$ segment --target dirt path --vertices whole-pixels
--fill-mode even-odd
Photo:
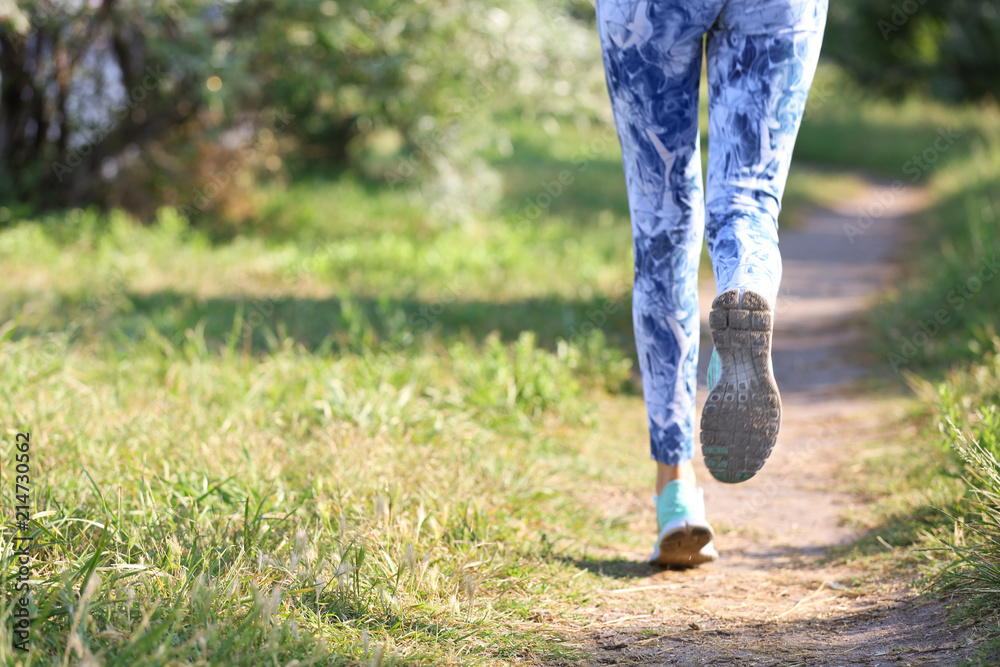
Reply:
[[[777,310],[774,365],[784,404],[783,424],[775,453],[759,476],[740,485],[722,485],[711,478],[695,456],[722,558],[717,563],[693,570],[658,572],[641,565],[617,570],[626,587],[608,592],[582,611],[592,621],[574,637],[593,654],[592,664],[735,665],[952,665],[966,652],[956,631],[945,623],[945,609],[917,598],[904,582],[887,582],[885,586],[854,585],[859,573],[846,566],[822,563],[829,547],[850,541],[853,535],[839,520],[853,499],[832,489],[831,478],[846,465],[845,445],[876,439],[885,419],[874,400],[857,386],[866,373],[864,313],[895,273],[893,260],[904,232],[904,217],[921,205],[921,192],[894,193],[887,187],[872,185],[837,211],[816,211],[802,228],[781,234],[784,274]],[[628,505],[640,531],[656,534],[649,494],[627,494],[620,502]],[[881,213],[885,212],[851,242],[843,225],[857,224],[859,212]],[[649,554],[620,550],[600,554],[608,563],[639,562]],[[708,332],[707,316],[715,289],[710,280],[702,296],[703,332]],[[706,336],[702,349],[702,379],[712,343]],[[641,404],[634,413],[621,418],[645,423]],[[702,387],[699,406],[708,390]]]

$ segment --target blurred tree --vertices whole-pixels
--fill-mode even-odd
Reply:
[[[44,206],[100,201],[142,210],[148,207],[149,194],[165,188],[162,179],[182,159],[186,142],[205,122],[198,117],[206,108],[205,74],[214,36],[209,22],[199,15],[195,1],[156,5],[143,12],[135,12],[134,3],[111,0],[95,3],[28,0],[20,4],[20,12],[0,16],[0,195]]]
[[[92,201],[147,213],[164,202],[179,206],[194,217],[204,210],[238,221],[252,214],[254,175],[279,173],[288,162],[354,169],[391,187],[421,188],[446,211],[457,212],[489,202],[499,194],[499,184],[479,156],[487,147],[504,147],[503,130],[493,121],[497,114],[523,111],[532,115],[590,118],[606,109],[596,36],[580,1],[506,0],[502,9],[485,0],[239,0],[217,3],[206,0],[102,0],[90,3],[61,0],[29,0],[13,11],[0,9],[0,196],[48,206]]]
[[[824,49],[826,55],[841,63],[859,82],[893,95],[900,95],[912,90],[926,92],[947,100],[1000,99],[1000,8],[994,0],[950,0],[946,2],[929,2],[925,0],[841,0],[831,3]]]

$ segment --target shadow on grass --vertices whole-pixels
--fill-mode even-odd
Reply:
[[[513,151],[510,156],[493,159],[492,163],[504,176],[504,208],[527,221],[543,218],[548,215],[563,217],[584,225],[597,223],[602,213],[610,211],[620,216],[627,213],[628,205],[623,168],[617,148],[617,137],[610,127],[579,137],[580,141],[564,158],[553,155],[551,138],[540,133],[520,132],[513,137]]]
[[[918,551],[928,548],[916,546],[930,535],[940,534],[955,522],[948,515],[962,517],[965,511],[957,498],[951,506],[939,508],[928,505],[922,505],[910,508],[904,512],[896,512],[887,517],[876,526],[865,531],[850,543],[835,546],[830,549],[830,556],[835,559],[849,559],[874,556],[882,554],[891,549],[897,549]]]
[[[116,297],[114,305],[95,308],[91,302],[64,300],[46,310],[32,309],[31,320],[22,320],[16,335],[20,337],[67,330],[83,341],[141,338],[150,327],[171,342],[184,341],[188,330],[202,329],[207,344],[226,345],[255,353],[267,351],[276,339],[292,339],[310,352],[329,351],[348,353],[401,348],[417,342],[423,345],[463,340],[482,341],[494,332],[505,342],[515,341],[522,332],[534,332],[537,346],[554,351],[560,339],[578,341],[596,331],[604,333],[608,347],[619,349],[623,355],[635,357],[630,297],[595,295],[589,299],[535,298],[504,302],[447,300],[428,301],[408,298],[379,298],[349,295],[327,298],[280,297],[256,299],[238,297],[201,299],[189,294],[167,290],[145,294],[128,292]],[[7,304],[13,314],[21,311],[37,297],[32,293]]]

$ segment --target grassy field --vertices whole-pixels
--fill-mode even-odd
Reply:
[[[348,664],[398,660],[456,664],[564,651],[555,635],[515,632],[554,587],[561,597],[599,585],[596,579],[569,581],[580,569],[551,556],[552,545],[600,527],[613,532],[616,526],[573,500],[572,480],[603,478],[602,461],[582,455],[574,436],[594,424],[592,393],[629,391],[630,361],[624,352],[628,245],[614,242],[613,225],[573,244],[578,231],[562,221],[539,227],[500,222],[439,229],[392,195],[372,195],[348,181],[282,194],[307,201],[288,215],[348,208],[367,224],[315,241],[236,241],[216,247],[168,213],[150,228],[80,212],[16,226],[0,237],[8,279],[4,295],[3,389],[12,424],[33,434],[38,617],[31,665],[72,651],[111,664],[169,664],[186,660],[258,665],[263,645],[274,664],[331,654]],[[12,460],[14,431],[7,431],[5,460]],[[600,316],[608,335],[586,324]]]
[[[636,395],[630,308],[631,246],[617,143],[609,128],[537,127],[511,120],[512,154],[490,156],[503,177],[505,200],[495,214],[446,225],[419,199],[352,179],[311,177],[266,189],[256,236],[216,242],[167,209],[146,227],[115,214],[75,211],[20,220],[1,231],[0,392],[6,411],[2,449],[4,514],[13,518],[15,434],[30,430],[34,552],[31,654],[14,657],[9,634],[0,636],[0,657],[8,663],[141,665],[204,664],[494,664],[522,660],[573,659],[557,620],[616,583],[587,557],[588,543],[646,544],[648,537],[629,534],[627,518],[597,501],[605,490],[651,485],[650,464],[612,446],[616,402]],[[913,281],[903,284],[877,328],[885,355],[968,270],[969,253],[993,254],[999,244],[992,217],[1000,124],[993,109],[957,111],[911,100],[900,105],[858,99],[833,70],[822,71],[803,132],[784,214],[791,225],[811,202],[829,203],[858,184],[847,168],[903,180],[915,146],[931,146],[941,127],[955,128],[961,138],[914,181],[929,185],[939,204],[923,218],[925,237],[915,245]],[[936,424],[948,417],[997,452],[996,290],[984,289],[906,368],[941,383],[916,410],[928,465],[910,468],[907,500],[869,516],[871,524],[901,523],[900,544],[918,543],[925,497],[915,491],[944,468],[954,476],[941,493],[950,503],[961,493],[960,466]],[[5,526],[3,588],[14,580],[11,520]],[[7,633],[14,600],[7,597],[0,634]],[[551,184],[564,170],[573,177],[556,195]],[[895,491],[883,485],[870,489],[876,501]],[[935,515],[926,524],[938,531],[948,521]]]

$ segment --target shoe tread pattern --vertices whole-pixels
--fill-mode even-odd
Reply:
[[[766,299],[754,291],[733,289],[715,298],[709,320],[713,340],[719,356],[721,371],[715,386],[711,390],[702,413],[701,428],[702,449],[706,465],[713,476],[722,482],[735,483],[750,479],[759,471],[772,451],[780,427],[781,411],[780,396],[770,366],[772,327],[770,307]]]

